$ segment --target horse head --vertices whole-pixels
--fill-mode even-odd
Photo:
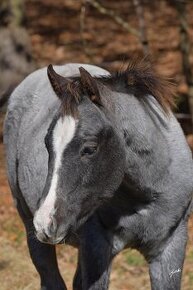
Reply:
[[[121,183],[124,174],[125,156],[123,145],[119,137],[119,133],[109,114],[111,110],[110,97],[103,94],[110,94],[110,89],[104,89],[102,82],[101,84],[84,69],[80,67],[80,77],[74,78],[66,78],[56,73],[51,65],[48,68],[48,76],[53,89],[57,96],[61,102],[60,108],[52,122],[45,138],[45,142],[49,157],[47,179],[38,210],[36,212],[34,218],[34,222],[37,238],[41,241],[55,244],[65,240],[70,233],[77,230],[88,218],[93,212],[111,197]]]

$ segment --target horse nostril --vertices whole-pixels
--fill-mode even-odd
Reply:
[[[43,232],[45,239],[45,241],[49,241],[49,237],[50,238],[44,230]]]
[[[56,233],[57,227],[57,223],[55,218],[54,217],[50,217],[50,222],[48,226],[48,232],[52,235]]]
[[[44,242],[45,243],[49,242],[49,237],[43,229],[41,232],[37,232],[37,230],[35,233],[36,237],[40,242]]]

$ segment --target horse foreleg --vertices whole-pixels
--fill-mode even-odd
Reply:
[[[44,244],[38,241],[34,235],[33,231],[33,227],[31,225],[27,224],[26,228],[27,232],[27,239],[29,250],[31,257],[32,260],[40,276],[41,280],[41,290],[67,290],[67,289],[61,276],[58,267],[55,249],[55,246],[47,244]]]
[[[95,215],[88,221],[86,223],[83,227],[81,235],[79,253],[79,258],[78,265],[73,285],[75,290],[104,290],[108,289],[109,281],[110,269],[112,258],[112,248],[110,240],[110,236],[108,236],[107,230],[102,227],[102,226]]]
[[[20,192],[20,199],[17,200],[17,208],[21,218],[25,226],[28,246],[31,258],[35,267],[38,272],[40,276],[41,282],[41,290],[67,290],[64,282],[60,274],[57,262],[55,246],[39,242],[35,236],[34,228],[33,223],[33,217],[29,210],[25,201]]]
[[[183,267],[185,253],[187,238],[187,223],[184,222],[180,224],[173,234],[166,243],[164,248],[159,255],[154,258],[150,263],[150,275],[152,290],[179,290],[181,287],[181,278]]]
[[[82,287],[82,275],[81,270],[80,259],[80,255],[78,255],[78,258],[77,267],[73,281],[73,290],[80,290],[84,289]]]

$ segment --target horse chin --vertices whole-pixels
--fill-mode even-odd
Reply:
[[[43,243],[54,245],[59,244],[65,244],[66,238],[66,237],[61,236],[56,238],[48,237],[45,233],[41,232],[40,234],[40,232],[36,232],[35,235],[38,241],[42,242]]]

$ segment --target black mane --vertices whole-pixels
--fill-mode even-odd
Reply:
[[[136,96],[138,98],[144,100],[147,95],[152,95],[158,102],[166,113],[174,106],[174,98],[173,87],[170,82],[157,74],[153,66],[148,62],[143,60],[139,61],[130,62],[126,69],[122,71],[113,72],[110,76],[103,76],[91,77],[96,83],[104,85],[108,87],[113,91],[125,93]],[[77,113],[77,105],[81,100],[85,92],[85,88],[80,76],[76,76],[71,78],[71,82],[63,88],[65,97],[62,108],[63,106],[64,115],[67,111],[74,115]]]

